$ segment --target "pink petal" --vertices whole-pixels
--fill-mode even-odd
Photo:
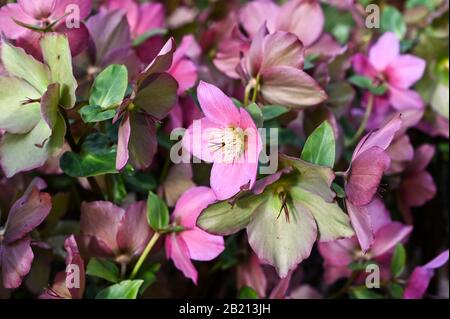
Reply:
[[[245,152],[245,162],[249,164],[255,164],[249,168],[249,172],[250,176],[254,176],[251,182],[251,188],[255,182],[256,176],[256,171],[259,159],[259,156],[261,152],[263,143],[261,137],[257,128],[252,118],[249,114],[245,109],[241,108],[240,111],[241,120],[240,125],[240,129],[244,130],[246,143]]]
[[[209,205],[215,202],[216,198],[214,192],[210,188],[201,186],[191,188],[182,194],[176,204],[173,214],[173,219],[177,221],[181,225],[187,228],[191,229],[196,227],[196,222],[198,217],[203,210]]]
[[[187,59],[183,59],[178,62],[172,66],[168,72],[177,80],[179,86],[178,89],[178,94],[180,95],[185,93],[188,89],[193,87],[197,80],[198,75],[197,74],[197,68],[195,64],[191,60]]]
[[[184,276],[191,279],[196,285],[197,283],[198,274],[190,259],[189,251],[187,246],[183,239],[179,236],[173,233],[167,236],[165,241],[166,253],[168,258],[172,259],[174,263],[176,268],[183,272]]]
[[[352,163],[348,180],[345,186],[345,190],[349,201],[356,206],[361,206],[369,204],[372,200],[378,189],[383,173],[390,167],[390,159],[383,149],[377,147],[373,147],[358,156]]]
[[[131,133],[130,117],[128,113],[126,113],[120,124],[118,132],[118,143],[117,147],[116,166],[116,170],[121,170],[128,163],[129,157],[128,147]]]
[[[321,255],[324,259],[326,264],[332,266],[346,266],[350,264],[353,260],[353,254],[356,249],[356,244],[354,240],[349,238],[342,239],[328,242],[322,242],[318,243],[318,248]]]
[[[176,49],[175,39],[170,38],[165,44],[156,56],[147,66],[141,73],[138,77],[138,83],[140,83],[147,78],[150,74],[165,72],[171,67],[173,59],[173,55]]]
[[[226,126],[239,125],[240,119],[240,115],[238,110],[230,98],[225,95],[220,89],[212,85],[205,82],[201,81],[198,87],[197,92],[198,99],[201,106],[203,112],[208,119],[213,122],[219,124]]]
[[[378,72],[373,67],[367,57],[362,54],[358,53],[359,54],[355,54],[352,58],[352,66],[356,73],[360,75],[366,76],[371,78],[375,78],[377,76]]]
[[[273,288],[269,296],[269,299],[284,299],[291,283],[292,275],[293,271],[290,271],[287,277],[280,279],[276,286]]]
[[[400,188],[401,197],[405,204],[410,207],[419,207],[423,205],[430,200],[434,198],[437,192],[437,189],[432,176],[426,171],[423,171],[403,178]]]
[[[360,207],[352,205],[347,199],[346,203],[347,209],[351,222],[356,234],[359,243],[363,252],[366,252],[372,246],[374,238],[373,237],[373,228],[371,222],[371,217],[367,206],[362,206]]]
[[[14,289],[21,285],[23,277],[29,273],[34,256],[30,245],[31,239],[27,237],[10,244],[0,244],[0,267],[2,272],[3,284],[5,288]]]
[[[367,205],[367,210],[370,216],[372,228],[375,234],[378,230],[392,222],[390,215],[390,213],[387,209],[384,203],[379,197],[375,197],[370,204]]]
[[[247,33],[252,37],[256,35],[265,22],[269,30],[274,32],[278,11],[279,13],[279,7],[271,1],[252,1],[247,4],[239,11],[239,15],[238,19]]]
[[[390,101],[392,105],[396,110],[401,111],[411,109],[415,109],[419,110],[423,109],[424,105],[423,99],[421,97],[416,91],[404,89],[399,89],[390,85],[389,90],[389,95]]]
[[[244,186],[251,187],[256,179],[257,167],[258,163],[246,163],[242,161],[241,163],[235,163],[229,164],[227,163],[215,162],[212,167],[210,181],[211,187],[219,200],[223,200],[228,199],[240,192]]]
[[[448,261],[449,257],[449,250],[446,250],[422,267],[429,270],[434,269],[436,269],[442,267]]]
[[[404,134],[399,138],[395,139],[392,143],[386,150],[386,152],[392,161],[398,162],[402,162],[411,161],[414,156],[414,150],[408,135]]]
[[[14,39],[18,38],[28,31],[27,29],[15,23],[14,20],[33,25],[38,22],[31,16],[24,12],[22,8],[19,4],[12,3],[1,7],[0,10],[0,31],[4,33],[7,38]]]
[[[248,51],[248,45],[238,40],[231,39],[227,39],[219,43],[218,52],[213,61],[215,66],[222,72],[232,79],[240,79],[240,75],[235,71],[241,60],[241,53]]]
[[[55,8],[56,0],[18,0],[17,2],[21,7],[25,13],[37,19],[39,19],[43,17],[48,17],[53,12]]]
[[[342,47],[330,34],[326,33],[322,33],[320,37],[316,42],[306,49],[305,55],[316,55],[333,58],[344,53],[347,50],[347,46]]]
[[[80,19],[81,20],[83,20],[88,17],[91,11],[92,7],[92,0],[56,0],[56,4],[54,12],[52,13],[52,17],[56,19],[57,19],[63,16],[68,12],[69,6],[75,6],[79,9]]]
[[[61,23],[55,30],[56,32],[61,33],[66,35],[69,41],[70,48],[72,56],[76,56],[82,52],[87,46],[89,38],[89,31],[85,24],[80,22],[80,28],[68,28],[65,23]]]
[[[158,144],[156,136],[156,130],[154,122],[150,117],[138,112],[131,112],[130,118],[131,132],[130,138],[128,146],[131,162],[134,167],[138,169],[144,169],[150,166],[156,153]]]
[[[266,296],[267,284],[267,279],[258,257],[252,251],[248,260],[245,264],[239,265],[237,269],[237,283],[238,288],[243,288],[241,287],[247,286],[253,288],[257,292],[259,297],[263,298]]]
[[[133,35],[142,35],[149,31],[154,29],[163,28],[165,24],[164,8],[161,3],[145,3],[140,5],[139,10],[139,19],[136,26],[133,30]]]
[[[132,33],[135,37],[137,35],[136,32],[137,26],[139,22],[139,7],[135,0],[108,0],[106,3],[106,7],[111,11],[115,10],[122,9],[122,11],[126,13],[129,26]]]
[[[403,55],[398,57],[393,61],[389,65],[386,71],[388,78],[388,82],[392,85],[398,88],[404,89],[408,88],[418,81],[423,75],[425,70],[426,64],[425,60],[411,55]]]
[[[408,173],[415,172],[419,172],[425,170],[428,165],[429,165],[435,154],[435,146],[430,144],[424,144],[422,145],[416,149],[413,160],[408,164],[407,171]]]
[[[412,231],[414,227],[410,226],[406,226],[398,222],[393,222],[387,225],[386,225],[377,231],[374,238],[374,243],[371,249],[371,256],[376,257],[390,252],[394,249],[397,244],[403,243]]]
[[[377,71],[382,72],[387,68],[389,64],[395,60],[399,56],[400,50],[400,41],[393,32],[387,32],[382,35],[369,51],[369,60],[371,64]]]
[[[221,129],[216,123],[205,117],[199,120],[194,121],[192,125],[188,129],[183,137],[182,144],[185,149],[190,153],[196,157],[207,162],[214,162],[214,154],[210,148],[210,134],[216,130]]]
[[[288,66],[296,68],[303,68],[304,56],[304,48],[302,42],[293,34],[278,31],[265,37],[263,44],[263,59],[261,69],[262,74],[265,70],[275,66]]]
[[[208,261],[213,259],[222,253],[225,248],[224,244],[224,240],[222,236],[218,236],[212,235],[196,227],[193,229],[182,232],[179,236],[184,240],[188,248],[191,260]]]
[[[242,67],[246,76],[250,79],[257,76],[260,72],[264,59],[264,45],[266,36],[268,33],[268,31],[265,23],[264,23],[254,37],[252,41],[246,58],[242,60]]]

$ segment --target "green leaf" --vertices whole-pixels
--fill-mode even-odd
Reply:
[[[144,281],[142,280],[126,280],[114,285],[108,287],[102,290],[96,295],[95,299],[136,299],[140,288]]]
[[[111,119],[115,116],[116,112],[116,111],[112,109],[108,109],[106,110],[101,107],[102,106],[96,105],[89,105],[82,107],[79,111],[79,113],[81,117],[85,123],[93,123],[100,122]]]
[[[264,121],[267,121],[272,120],[280,116],[289,112],[289,109],[283,106],[275,105],[266,105],[261,108],[261,109]]]
[[[245,108],[246,110],[250,115],[255,123],[256,126],[258,127],[262,127],[264,121],[262,112],[258,105],[256,103],[252,103]]]
[[[373,86],[372,81],[373,80],[369,78],[364,76],[357,75],[353,75],[347,80],[351,83],[356,86],[360,88],[367,89],[371,88]]]
[[[120,276],[118,267],[112,262],[107,260],[103,260],[92,258],[87,265],[87,269],[86,273],[91,276],[99,277],[113,283],[118,283],[120,280]]]
[[[371,265],[376,265],[376,263],[372,261],[367,261],[363,262],[359,261],[356,261],[351,263],[346,267],[349,269],[353,271],[366,271],[367,267]]]
[[[350,298],[355,299],[383,299],[383,296],[375,291],[362,286],[358,287],[353,287],[350,291]]]
[[[336,183],[332,183],[332,188],[333,190],[339,198],[346,198],[346,194],[344,189],[339,185]]]
[[[332,127],[330,125],[326,120],[309,136],[304,146],[301,156],[302,159],[308,162],[315,164],[332,168],[334,166],[336,149],[335,143],[335,139]]]
[[[388,5],[384,7],[381,18],[381,28],[383,32],[388,32],[390,31],[396,34],[397,37],[401,40],[406,35],[407,27],[402,14],[399,10],[392,6]]]
[[[391,273],[394,279],[400,276],[403,272],[405,267],[406,257],[406,251],[403,245],[399,244],[395,248],[391,263]]]
[[[89,100],[89,104],[94,106],[95,105],[100,106],[101,109],[113,108],[118,106],[122,101],[125,95],[128,85],[128,72],[126,67],[122,65],[118,65],[114,64],[102,71],[97,77],[93,85],[91,95]]]
[[[378,86],[373,86],[369,87],[369,91],[373,94],[377,96],[383,95],[387,92],[388,88],[386,85],[382,85]]]
[[[403,298],[404,290],[402,286],[396,283],[391,282],[390,284],[389,282],[388,289],[389,293],[393,298],[397,299],[401,299]]]
[[[259,297],[256,291],[250,287],[246,286],[245,286],[241,288],[239,292],[239,299],[259,299]]]
[[[148,196],[147,203],[147,216],[148,222],[152,229],[156,231],[159,231],[164,229],[168,226],[170,218],[169,217],[169,213],[168,208],[164,201],[154,193],[150,191]]]
[[[60,160],[61,169],[68,175],[74,177],[88,177],[107,174],[113,174],[118,173],[116,169],[116,152],[115,147],[109,147],[110,141],[106,135],[99,133],[95,133],[88,136],[82,147],[81,153],[80,154],[69,152],[64,153]]]
[[[157,263],[151,265],[145,269],[141,270],[138,274],[136,278],[141,279],[144,281],[142,285],[139,290],[140,295],[146,291],[148,287],[150,287],[157,280],[156,273],[160,270],[161,266],[161,265]]]

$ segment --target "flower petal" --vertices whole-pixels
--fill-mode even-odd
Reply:
[[[375,234],[374,243],[371,249],[371,256],[377,257],[390,252],[394,249],[397,244],[403,243],[412,231],[414,227],[410,226],[406,226],[398,222],[393,222],[379,229]]]
[[[129,155],[128,148],[131,132],[130,117],[128,113],[126,113],[119,126],[118,135],[117,153],[116,160],[116,169],[121,170],[127,163],[129,159]]]
[[[374,45],[370,48],[369,53],[369,60],[371,64],[377,71],[382,72],[388,67],[390,63],[394,61],[399,55],[400,51],[400,41],[393,32],[387,32],[382,35]]]
[[[390,102],[395,109],[399,111],[414,109],[420,110],[424,108],[424,103],[422,97],[416,91],[404,89],[400,89],[390,85],[389,90],[389,98]]]
[[[398,57],[393,61],[389,65],[386,71],[388,78],[388,82],[394,86],[398,88],[407,89],[419,80],[423,75],[425,70],[426,64],[425,60],[419,58],[412,55],[406,54],[408,55],[402,55]]]
[[[359,243],[363,252],[365,252],[372,246],[374,238],[373,233],[373,227],[371,221],[371,217],[369,211],[368,206],[354,206],[351,202],[347,200],[346,203],[347,209],[351,222],[356,234]]]
[[[29,273],[34,256],[31,247],[30,248],[31,239],[27,237],[8,245],[2,244],[0,246],[0,257],[4,288],[15,289],[21,285],[23,277]]]
[[[174,210],[173,215],[174,220],[178,221],[181,225],[187,228],[192,228],[196,227],[196,222],[198,217],[203,210],[209,205],[215,202],[216,198],[214,192],[210,188],[201,186],[191,188],[184,193],[182,195],[177,202]]]
[[[223,237],[219,236],[212,235],[196,227],[193,229],[182,232],[179,236],[181,236],[185,242],[188,248],[191,260],[206,261],[212,260],[222,253],[225,248],[224,243]]]
[[[196,285],[197,283],[198,274],[190,259],[189,250],[184,240],[179,236],[173,233],[167,236],[165,242],[166,253],[168,258],[172,259],[174,263],[176,268],[183,272],[184,276],[191,279]]]

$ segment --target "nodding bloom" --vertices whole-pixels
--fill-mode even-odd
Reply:
[[[351,263],[358,262],[373,261],[381,266],[381,274],[383,278],[390,279],[390,266],[393,252],[396,245],[406,241],[413,229],[412,226],[408,226],[391,220],[390,215],[383,203],[377,196],[367,207],[367,212],[371,215],[372,226],[374,234],[373,246],[365,253],[362,252],[359,245],[356,237],[341,239],[335,241],[319,243],[318,245],[319,251],[324,259],[325,272],[324,277],[326,283],[331,284],[343,277],[350,277],[352,270],[348,267]]]
[[[205,117],[195,121],[188,129],[183,139],[183,147],[196,157],[213,164],[210,181],[211,187],[219,200],[227,199],[237,194],[243,188],[251,188],[256,179],[259,155],[262,149],[262,141],[256,126],[248,112],[242,108],[238,109],[230,98],[225,95],[221,90],[214,86],[205,82],[200,82],[197,92],[199,102]]]
[[[65,239],[64,243],[64,247],[66,251],[66,256],[65,260],[66,266],[66,270],[62,272],[57,273],[53,285],[49,288],[45,289],[39,297],[39,299],[82,299],[84,294],[85,286],[85,281],[86,279],[84,262],[80,254],[74,234]],[[74,283],[74,287],[67,287],[66,282]]]
[[[352,62],[354,70],[359,74],[371,78],[378,85],[386,85],[388,89],[385,95],[374,97],[374,113],[376,116],[371,119],[379,124],[379,121],[388,114],[391,105],[397,111],[402,111],[408,109],[423,109],[424,103],[420,95],[409,88],[421,78],[425,71],[426,63],[423,59],[417,57],[409,54],[400,55],[400,41],[393,32],[387,32],[381,36],[375,44],[370,48],[368,57],[362,54],[357,54],[353,57]]]
[[[426,291],[432,278],[433,278],[436,269],[441,267],[446,264],[449,258],[449,250],[446,250],[425,265],[421,266],[415,268],[412,274],[408,280],[406,287],[404,291],[404,299],[418,299],[422,298]]]
[[[0,9],[0,32],[4,33],[8,39],[15,40],[18,45],[37,58],[42,58],[41,49],[39,45],[39,40],[44,33],[55,32],[66,35],[69,40],[71,52],[73,56],[79,54],[85,47],[90,34],[82,21],[89,15],[92,7],[92,0],[18,0],[17,3],[11,3],[4,6]]]
[[[90,255],[99,257],[110,258],[121,264],[127,264],[132,261],[135,257],[141,254],[150,238],[152,233],[147,221],[147,211],[145,202],[137,202],[129,206],[126,210],[109,202],[101,201],[95,201],[97,202],[83,203],[81,207],[80,228],[80,245],[84,251]]]
[[[38,183],[32,183],[25,192],[23,196],[18,199],[10,209],[6,223],[3,228],[0,228],[0,273],[2,277],[4,288],[13,289],[20,286],[24,277],[29,273],[34,256],[31,246],[31,238],[29,234],[43,222],[50,212],[52,206],[50,195],[39,191],[42,186]]]
[[[224,249],[224,241],[222,236],[218,236],[212,235],[202,230],[196,226],[197,219],[201,212],[209,205],[216,201],[216,197],[214,193],[210,188],[204,187],[193,187],[185,192],[178,201],[172,215],[172,223],[176,226],[181,226],[185,230],[167,235],[165,242],[166,253],[168,258],[172,259],[177,269],[183,272],[183,274],[197,285],[198,273],[190,260],[208,261],[217,257]]]
[[[402,121],[399,114],[381,128],[364,136],[357,146],[353,154],[350,167],[346,174],[346,182],[345,186],[346,198],[346,204],[349,215],[362,249],[365,253],[373,243],[373,227],[368,209],[377,191],[384,172],[389,169],[391,161],[386,151],[393,140],[395,135],[402,128]]]

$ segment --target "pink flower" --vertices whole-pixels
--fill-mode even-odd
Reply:
[[[448,261],[449,257],[449,250],[446,250],[425,265],[417,267],[414,270],[408,281],[407,285],[404,292],[404,299],[420,299],[425,293],[427,289],[429,284],[435,273],[435,269],[442,267]]]
[[[359,261],[370,260],[376,261],[382,268],[381,273],[384,278],[389,278],[390,270],[390,262],[394,248],[397,244],[404,243],[412,231],[412,226],[407,226],[400,223],[392,221],[387,210],[383,203],[379,198],[375,198],[367,207],[367,213],[370,213],[374,235],[373,246],[364,254],[360,249],[356,237],[342,239],[329,242],[322,242],[318,244],[319,250],[324,260],[325,273],[324,278],[327,284],[331,284],[340,278],[345,277],[349,277],[352,271],[348,267],[351,263]]]
[[[23,278],[30,271],[32,262],[34,257],[31,247],[31,237],[28,235],[43,222],[51,210],[51,198],[49,194],[39,192],[40,187],[39,183],[33,183],[25,192],[23,196],[17,200],[11,208],[4,228],[0,228],[0,268],[4,287],[12,289],[20,286]]]
[[[112,203],[103,201],[95,201],[97,202],[83,203],[81,207],[80,228],[81,229],[80,244],[90,255],[101,257],[112,258],[119,263],[125,264],[129,263],[132,259],[141,254],[150,238],[152,233],[147,221],[147,211],[145,202],[137,202],[129,206],[126,210],[117,206]]]
[[[374,104],[374,111],[385,115],[388,110],[388,105],[391,105],[395,110],[402,111],[408,109],[423,109],[424,103],[422,99],[418,93],[410,89],[422,76],[425,70],[426,62],[418,57],[408,54],[400,55],[400,42],[394,33],[387,32],[370,48],[368,57],[361,54],[356,54],[352,60],[354,70],[359,74],[370,78],[377,84],[385,84],[388,88],[386,95],[376,97]]]
[[[183,231],[166,235],[165,243],[167,258],[172,259],[177,269],[183,272],[186,278],[190,278],[196,285],[198,276],[197,271],[190,260],[208,261],[217,257],[224,249],[224,242],[223,237],[212,235],[202,230],[196,226],[196,221],[202,210],[217,200],[213,191],[206,187],[194,187],[185,192],[178,201],[172,216],[172,221],[174,225],[184,227]]]
[[[79,287],[69,288],[66,285],[66,280],[70,274],[68,273],[72,270],[68,268],[65,270],[67,271],[56,273],[55,280],[51,288],[45,289],[39,297],[39,299],[82,299],[85,288],[85,281],[86,279],[84,262],[80,254],[74,235],[67,237],[64,243],[64,247],[67,253],[65,261],[67,267],[76,265],[78,267],[79,273],[78,271],[79,278],[73,278],[79,283]],[[73,273],[74,277],[77,273]]]
[[[212,168],[210,181],[211,187],[219,200],[227,199],[235,195],[243,188],[251,188],[255,182],[258,168],[258,160],[262,147],[261,138],[253,120],[244,108],[238,109],[228,97],[219,88],[201,81],[197,90],[197,96],[205,117],[193,123],[186,132],[183,138],[183,147],[196,157],[205,161],[214,163]]]
[[[353,153],[351,165],[347,173],[347,179],[345,189],[347,197],[346,204],[348,212],[359,242],[363,251],[367,251],[373,242],[373,228],[368,211],[370,205],[378,189],[382,177],[384,173],[390,166],[391,161],[386,151],[393,140],[395,135],[402,128],[402,122],[399,115],[388,122],[385,126],[378,130],[370,133],[363,137]]]
[[[89,35],[87,28],[81,21],[89,15],[92,5],[92,0],[20,0],[16,3],[8,4],[0,9],[0,30],[10,39],[16,40],[18,45],[26,50],[37,58],[41,58],[41,50],[39,44],[39,40],[44,32],[56,32],[65,34],[68,37],[72,54],[74,56],[81,52],[85,48]],[[67,20],[76,25],[73,27],[69,27]]]

